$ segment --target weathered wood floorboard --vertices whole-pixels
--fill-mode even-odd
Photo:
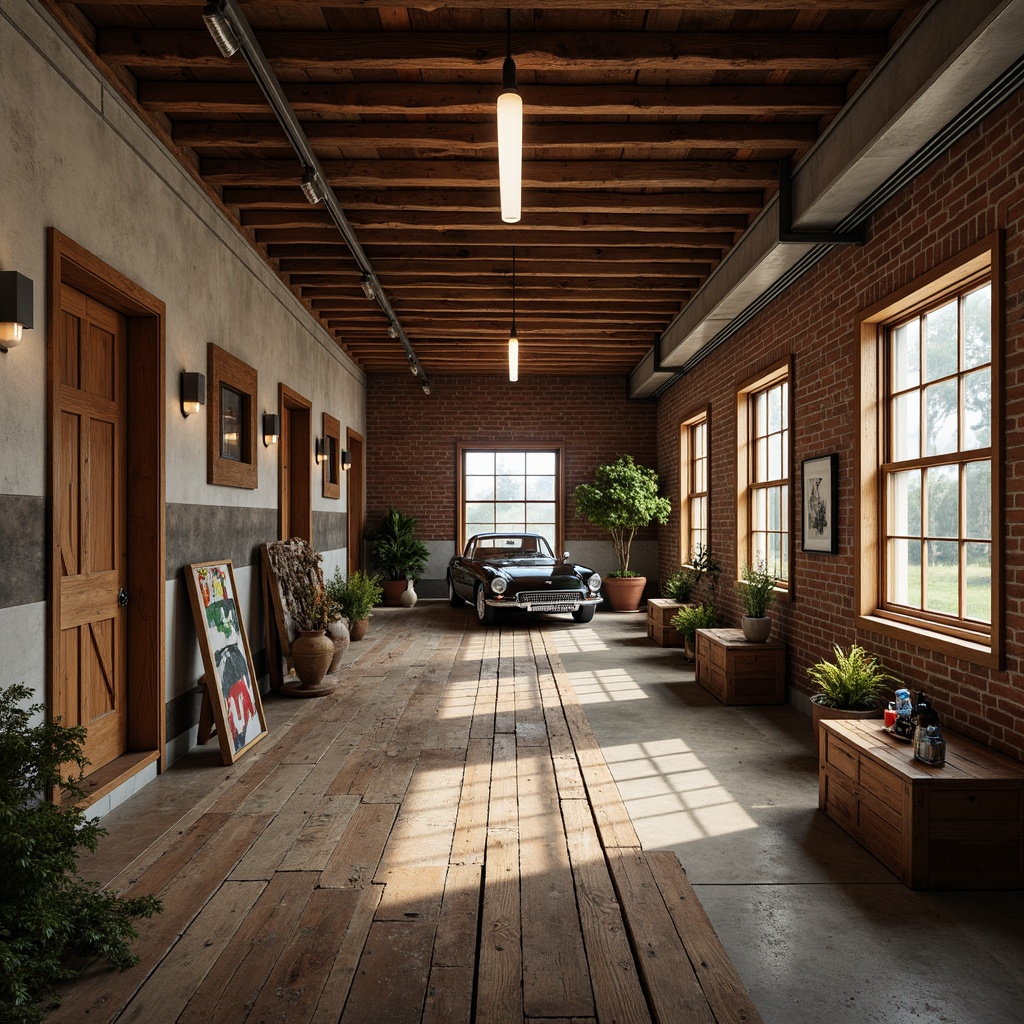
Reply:
[[[233,766],[178,767],[153,783],[181,802],[178,824],[168,829],[166,808],[154,820],[151,845],[130,865],[103,877],[115,892],[160,894],[165,913],[139,924],[139,966],[121,975],[94,967],[67,990],[51,1021],[267,1024],[500,1024],[543,1020],[547,1024],[754,1024],[760,1019],[672,853],[642,851],[595,737],[542,621],[510,618],[498,628],[481,629],[471,609],[424,601],[415,608],[376,612],[368,638],[351,646],[334,695],[306,702],[268,695],[269,737]],[[120,814],[104,844],[118,844],[118,830],[143,826]],[[186,784],[175,785],[175,771],[191,771]],[[196,785],[196,772],[207,772],[207,791]]]

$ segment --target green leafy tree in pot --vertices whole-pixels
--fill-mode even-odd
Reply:
[[[608,575],[612,577],[632,577],[638,575],[629,570],[630,548],[636,532],[654,521],[663,524],[667,522],[671,511],[671,501],[658,495],[658,474],[653,470],[637,464],[630,455],[621,455],[614,463],[598,466],[593,483],[579,484],[574,491],[575,512],[595,525],[605,529],[611,534],[615,553],[620,568]]]

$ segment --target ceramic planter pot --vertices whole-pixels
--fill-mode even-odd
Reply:
[[[333,640],[322,630],[302,630],[291,646],[291,656],[296,675],[304,688],[313,689],[319,687],[334,657],[335,649]]]
[[[744,615],[741,619],[741,628],[745,638],[749,641],[756,642],[766,642],[770,637],[772,626],[772,621],[770,617],[749,617]]]
[[[327,628],[327,635],[331,640],[334,646],[334,655],[328,670],[328,674],[332,675],[340,669],[343,656],[350,644],[350,636],[347,619],[341,618],[329,624]]]
[[[407,580],[402,579],[400,580],[383,580],[381,584],[383,589],[383,604],[386,606],[396,607],[401,605],[401,598],[407,587]]]
[[[368,630],[369,622],[368,618],[356,620],[351,621],[349,628],[350,639],[353,641],[358,641],[364,638]]]
[[[880,707],[859,711],[827,707],[819,704],[820,694],[810,697],[812,705],[812,719],[816,745],[820,742],[820,722],[827,719],[864,719],[881,718]]]

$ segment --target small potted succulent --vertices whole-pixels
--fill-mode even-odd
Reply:
[[[744,564],[741,575],[743,581],[737,588],[745,613],[741,619],[741,627],[747,641],[766,642],[771,634],[772,622],[766,611],[775,598],[776,575],[770,570],[765,560],[761,559],[754,565]]]

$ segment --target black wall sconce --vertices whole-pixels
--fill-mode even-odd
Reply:
[[[268,413],[263,413],[263,435],[265,448],[277,444],[280,436],[280,418],[278,414]]]
[[[205,405],[206,399],[206,379],[204,374],[182,371],[180,384],[181,398],[181,407],[182,415],[186,418],[193,413],[198,412],[201,406]]]
[[[16,271],[2,271],[0,275],[0,352],[6,353],[9,349],[21,345],[23,329],[33,329],[33,281]]]
[[[341,464],[341,469],[343,472],[351,470],[352,464],[351,452],[348,450],[342,450],[340,458]]]
[[[319,437],[315,439],[315,460],[317,465],[322,465],[326,459],[325,443],[323,438]]]

